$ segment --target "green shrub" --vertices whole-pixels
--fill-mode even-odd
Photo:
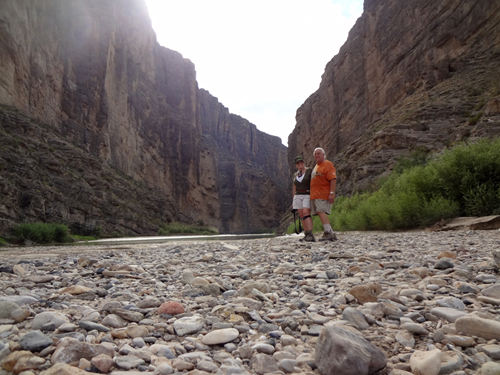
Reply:
[[[14,230],[14,235],[17,241],[29,240],[39,244],[53,243],[54,242],[62,243],[70,241],[68,234],[68,227],[62,224],[50,223],[25,223],[17,226]]]
[[[164,224],[161,226],[158,232],[159,235],[180,234],[188,234],[209,235],[215,235],[219,234],[218,230],[212,227],[197,225],[193,225],[176,222],[171,222],[173,223]]]
[[[475,189],[471,189],[464,193],[464,212],[466,216],[485,216],[493,214],[497,214],[500,208],[500,196],[495,188],[495,186],[492,182],[489,182],[478,185]],[[492,210],[492,207],[497,208]]]
[[[460,215],[470,216],[489,215],[499,209],[500,205],[496,192],[500,187],[500,137],[494,140],[484,139],[470,145],[462,144],[445,153],[439,161],[433,164],[437,178],[436,185],[436,190],[442,196],[458,203],[460,208]],[[492,200],[486,205],[481,194],[487,195]]]

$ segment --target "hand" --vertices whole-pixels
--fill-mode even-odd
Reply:
[[[331,194],[329,194],[328,201],[331,204],[333,204],[335,200],[335,193]]]

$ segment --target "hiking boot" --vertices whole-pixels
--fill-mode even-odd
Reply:
[[[336,241],[337,239],[337,237],[335,233],[333,232],[324,232],[323,236],[318,240],[321,241]]]
[[[316,242],[316,240],[314,236],[312,231],[310,229],[309,231],[305,231],[305,234],[304,241],[309,242]]]

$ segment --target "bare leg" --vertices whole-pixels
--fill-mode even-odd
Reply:
[[[312,230],[313,226],[312,218],[310,217],[309,217],[303,221],[303,224],[304,230]],[[308,208],[304,208],[302,209],[303,215],[302,217],[310,215],[310,209]]]
[[[329,226],[330,222],[328,216],[325,212],[317,212],[318,216],[319,216],[321,221],[323,225],[328,224]]]

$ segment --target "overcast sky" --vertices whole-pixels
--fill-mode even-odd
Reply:
[[[199,87],[207,90],[232,113],[242,116],[257,126],[259,130],[280,137],[285,145],[295,125],[296,110],[318,88],[325,66],[336,54],[347,38],[348,33],[363,10],[363,0],[146,0],[158,41],[161,45],[179,52],[195,64]]]

